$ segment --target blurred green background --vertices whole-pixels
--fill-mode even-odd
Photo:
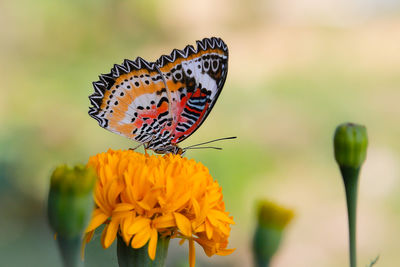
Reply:
[[[367,159],[361,174],[358,219],[358,251],[360,266],[364,266],[377,255],[381,256],[376,266],[399,266],[400,206],[400,103],[400,2],[393,0],[329,0],[325,1],[309,0],[192,1],[182,0],[119,1],[93,0],[86,1],[4,0],[0,3],[0,211],[0,266],[61,266],[57,249],[45,217],[49,175],[55,166],[62,163],[85,163],[90,156],[107,150],[134,147],[134,142],[100,128],[87,114],[92,85],[100,73],[108,73],[113,64],[141,56],[150,61],[204,37],[219,36],[228,44],[230,53],[228,78],[217,104],[208,119],[196,133],[184,142],[183,146],[222,137],[236,135],[238,139],[222,143],[223,151],[190,151],[187,156],[203,162],[222,186],[226,205],[236,221],[231,233],[230,246],[238,249],[230,256],[207,258],[197,246],[197,266],[252,266],[250,243],[255,224],[254,200],[265,197],[294,209],[297,216],[288,228],[283,244],[274,262],[275,267],[346,266],[348,261],[346,208],[342,181],[333,158],[332,137],[336,124],[351,121],[367,125],[370,142]],[[99,236],[87,247],[86,266],[116,266],[115,247],[102,251]],[[173,240],[168,258],[169,266],[187,266],[187,246],[180,247]]]

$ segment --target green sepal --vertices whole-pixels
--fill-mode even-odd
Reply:
[[[148,243],[144,246],[138,249],[135,249],[130,246],[127,246],[122,237],[118,233],[117,242],[117,254],[119,267],[164,267],[166,263],[166,260],[170,238],[169,236],[164,236],[158,235],[157,245],[155,259],[151,260],[148,254]]]

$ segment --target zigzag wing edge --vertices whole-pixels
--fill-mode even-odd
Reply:
[[[99,112],[105,92],[111,88],[114,84],[117,78],[123,74],[127,74],[135,70],[139,70],[145,67],[150,70],[154,70],[156,65],[152,62],[149,62],[138,56],[134,61],[127,59],[124,60],[123,64],[119,65],[115,64],[109,73],[100,75],[99,80],[92,83],[95,92],[88,97],[92,106],[88,108],[89,110],[88,114],[98,122],[100,126],[104,128],[108,126],[108,120],[104,118],[97,116]]]

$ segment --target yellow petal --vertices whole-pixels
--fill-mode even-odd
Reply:
[[[205,227],[205,223],[200,224],[196,229],[195,227],[195,232],[198,233],[198,232],[202,232],[206,231]]]
[[[172,208],[173,211],[180,210],[190,199],[190,192],[186,192],[177,199],[175,199],[173,203]]]
[[[225,213],[221,211],[213,209],[211,209],[208,214],[207,217],[213,216],[214,218],[219,220],[223,222],[229,223],[230,224],[234,224],[234,221]]]
[[[163,228],[175,227],[176,225],[176,223],[174,215],[172,213],[168,213],[168,214],[158,217],[157,218],[153,220],[153,223],[154,227],[158,229]]]
[[[219,224],[219,228],[218,226],[219,229],[224,235],[229,236],[230,230],[230,228],[228,224],[224,224],[223,223]]]
[[[141,217],[138,217],[138,219],[134,220],[134,222],[127,228],[127,232],[130,234],[135,234],[143,230],[144,228],[149,227],[150,223],[150,220],[146,218]]]
[[[225,256],[229,255],[235,251],[235,249],[223,249],[219,250],[216,254],[221,256]]]
[[[126,218],[121,219],[120,228],[120,233],[128,247],[130,245],[130,241],[132,237],[132,234],[128,233],[128,229],[134,221],[136,217],[134,216],[136,215],[132,214],[129,216],[124,217]]]
[[[109,225],[108,223],[103,230],[101,236],[101,243],[103,247],[104,248],[105,248],[104,243],[105,238],[106,234],[107,231],[106,231]]]
[[[101,211],[103,211],[103,213],[106,213],[108,210],[108,206],[105,200],[104,199],[105,196],[104,195],[105,193],[102,187],[100,186],[96,186],[95,189],[95,194],[94,198],[96,206],[98,206]]]
[[[91,241],[89,240],[91,240],[93,236],[95,231],[92,231],[88,232],[84,235],[83,242],[87,243]]]
[[[207,218],[205,221],[205,226],[206,234],[208,239],[211,239],[213,235],[213,228],[209,222]]]
[[[118,175],[121,176],[124,172],[126,170],[128,163],[129,165],[129,160],[126,158],[121,158],[120,163],[119,161],[118,171]]]
[[[90,242],[91,238],[93,237],[94,231],[90,231],[92,232],[89,232],[85,234],[82,242],[81,251],[81,258],[83,261],[84,257],[85,247],[88,242]]]
[[[184,235],[190,237],[192,233],[191,228],[191,224],[189,219],[188,219],[183,215],[179,213],[175,212],[174,211],[174,215],[176,222],[176,223],[179,229],[182,233]]]
[[[191,199],[191,200],[195,214],[196,218],[198,218],[200,214],[200,207],[196,199],[194,198]]]
[[[211,225],[215,226],[216,228],[219,224],[219,221],[213,216],[212,215],[210,212],[207,216],[207,218]]]
[[[136,171],[137,173],[134,178],[133,191],[133,195],[134,199],[139,200],[137,199],[142,199],[143,195],[147,190],[146,189],[147,185],[147,181],[146,177],[149,171],[149,167],[146,165],[142,165],[140,169]]]
[[[131,214],[121,219],[120,228],[121,232],[127,234],[128,230],[128,228],[132,225],[136,218],[136,215],[133,213],[131,213]]]
[[[129,203],[118,203],[115,207],[113,211],[114,212],[124,212],[133,210],[135,206],[133,204]]]
[[[150,239],[148,248],[148,252],[150,259],[154,260],[155,259],[157,244],[158,237],[158,233],[156,229],[154,228],[152,229],[151,230]]]
[[[91,220],[89,225],[86,229],[85,232],[89,232],[92,231],[102,224],[108,219],[108,215],[104,214],[100,209],[95,209],[93,212]]]
[[[145,210],[151,210],[152,207],[149,205],[150,204],[144,201],[137,201],[136,203],[142,208]]]
[[[145,229],[144,229],[140,232],[135,235],[132,240],[131,245],[135,249],[143,247],[148,241],[150,237],[151,232],[150,231],[150,227],[149,227]]]
[[[108,248],[113,242],[115,240],[119,225],[119,221],[117,220],[111,220],[110,222],[104,230],[106,232],[103,241],[103,246],[104,248]]]
[[[149,210],[153,208],[157,203],[158,196],[159,196],[161,192],[161,188],[154,188],[153,186],[152,190],[151,190],[148,192],[147,193],[141,202],[145,202],[149,208],[146,210]]]
[[[129,217],[136,216],[136,213],[133,205],[129,203],[119,203],[115,208],[112,213],[112,218],[117,219],[123,219]]]
[[[174,192],[174,188],[173,177],[169,175],[166,178],[166,197],[169,198]],[[166,172],[167,174],[168,169],[170,169],[173,167],[169,167],[172,165],[168,166]]]
[[[113,204],[114,204],[119,196],[119,195],[124,188],[124,186],[121,182],[120,180],[114,179],[109,185],[107,189],[107,199],[108,203]]]

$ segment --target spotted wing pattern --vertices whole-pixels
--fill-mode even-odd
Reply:
[[[95,93],[89,97],[93,106],[89,109],[89,114],[98,121],[101,127],[121,135],[142,143],[150,142],[152,138],[156,139],[167,122],[172,120],[169,111],[168,96],[163,79],[155,67],[154,63],[149,63],[139,57],[135,61],[125,60],[123,65],[115,65],[110,74],[100,75],[100,81],[92,83],[95,89]]]
[[[160,153],[176,153],[177,144],[192,134],[202,123],[206,118],[214,105],[223,87],[227,74],[228,48],[221,39],[213,37],[197,41],[197,49],[190,45],[182,50],[175,49],[171,54],[162,56],[155,63],[150,63],[138,57],[135,61],[125,60],[123,65],[115,65],[110,74],[100,75],[100,80],[93,83],[96,92],[89,97],[93,106],[89,109],[89,114],[98,121],[101,127],[144,144],[148,148]]]

